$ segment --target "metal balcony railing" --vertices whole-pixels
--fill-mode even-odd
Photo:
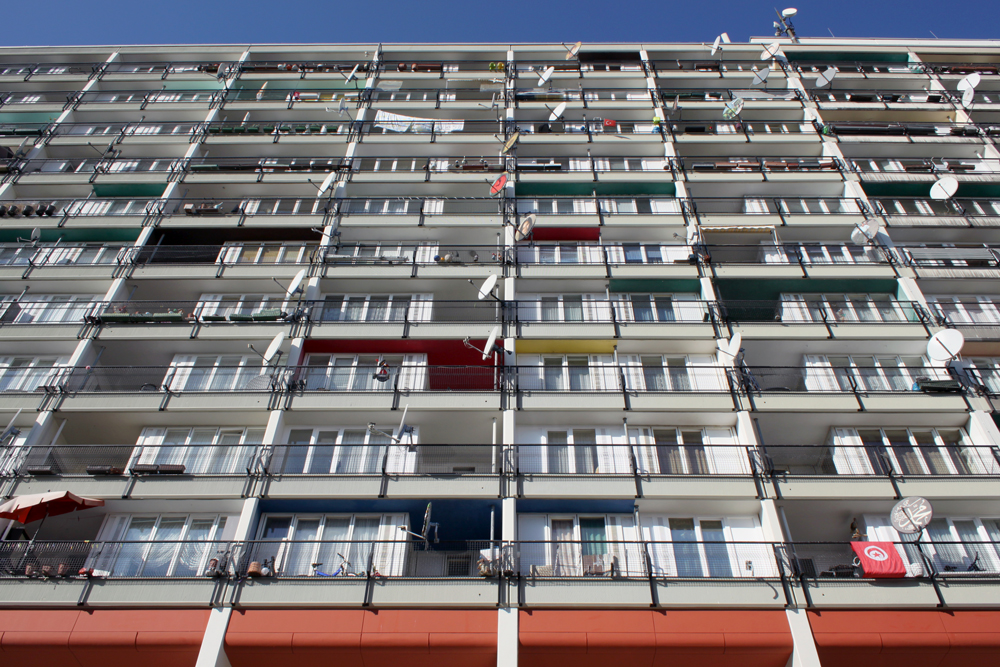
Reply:
[[[826,124],[825,128],[831,133],[838,136],[899,136],[922,137],[979,137],[983,132],[975,123],[939,123],[935,124],[925,123],[879,122],[850,121],[852,122],[834,122]]]
[[[601,74],[611,72],[621,72],[635,75],[644,76],[643,63],[637,57],[633,59],[625,58],[619,61],[609,60],[604,62],[557,59],[552,60],[537,58],[532,58],[517,62],[515,66],[516,78],[525,82],[530,81],[532,77],[537,77],[549,67],[554,67],[554,73],[565,73],[578,74],[582,72],[595,72]]]
[[[929,244],[917,246],[900,245],[895,248],[908,265],[921,268],[994,268],[1000,265],[1000,248],[986,244],[966,244],[958,245]]]
[[[712,445],[699,442],[683,444],[653,444],[633,445],[584,443],[576,442],[572,444],[518,444],[514,446],[513,460],[508,462],[508,473],[543,478],[547,476],[587,476],[592,475],[637,476],[647,480],[656,476],[719,477],[750,477],[763,470],[759,453],[754,446],[734,444]]]
[[[88,77],[100,70],[104,63],[97,62],[93,63],[81,62],[79,63],[17,63],[0,65],[0,76],[23,77],[26,81],[35,76],[83,75]]]
[[[382,174],[403,173],[424,173],[428,174],[447,173],[466,173],[474,175],[480,173],[503,172],[506,167],[505,160],[492,156],[464,156],[452,159],[428,156],[406,156],[402,157],[384,156],[356,158],[345,166],[346,170],[358,173],[378,173]]]
[[[851,157],[848,162],[852,171],[863,174],[877,173],[892,174],[970,174],[974,175],[987,174],[995,174],[1000,172],[1000,160],[985,160],[974,157],[968,158],[898,158],[876,157],[867,158],[857,157]]]
[[[776,544],[765,542],[741,542],[725,541],[720,532],[719,541],[696,541],[685,539],[670,541],[616,541],[610,540],[520,541],[513,544],[515,564],[521,577],[574,579],[582,577],[714,579],[778,579],[780,574],[775,555]]]
[[[294,89],[273,87],[258,87],[256,81],[244,81],[242,87],[230,89],[225,95],[226,103],[263,102],[277,102],[288,103],[293,105],[297,103],[338,104],[342,100],[347,100],[353,104],[357,102],[360,91],[356,90],[337,90],[326,88],[310,88],[307,82],[303,82],[303,87]]]
[[[52,579],[106,577],[118,579],[165,579],[216,577],[225,577],[234,573],[232,565],[234,559],[239,557],[239,544],[232,542],[192,540],[185,541],[70,541],[0,542],[0,578],[23,578]]]
[[[740,198],[717,197],[709,198],[696,198],[685,202],[695,214],[718,214],[733,215],[744,214],[749,216],[764,215],[862,215],[866,207],[862,200],[853,198],[827,197],[764,197],[748,196]]]
[[[793,60],[791,65],[801,74],[807,76],[820,74],[828,68],[833,67],[838,73],[849,74],[886,74],[899,75],[916,74],[925,75],[929,73],[929,69],[926,63],[914,62],[875,62],[853,61],[824,61],[816,62]]]
[[[117,76],[125,77],[139,75],[159,75],[163,80],[174,74],[202,74],[213,78],[229,73],[229,68],[225,63],[196,61],[182,62],[167,62],[153,61],[149,62],[137,61],[123,61],[115,60],[104,66],[102,78],[113,78]]]
[[[711,321],[714,302],[694,299],[683,299],[645,294],[633,295],[616,295],[613,300],[590,300],[565,294],[561,300],[522,300],[515,302],[507,302],[507,320],[529,324],[533,323],[579,325],[587,323],[621,324],[630,323],[652,324],[699,323]]]
[[[296,475],[374,476],[384,475],[399,476],[433,476],[434,480],[466,476],[499,475],[502,471],[502,462],[496,445],[448,445],[407,443],[405,435],[403,442],[397,445],[376,444],[372,441],[366,445],[339,444],[279,444],[262,446],[256,456],[255,473],[293,479]]]
[[[157,200],[150,198],[133,199],[129,198],[93,198],[91,199],[15,199],[5,200],[0,206],[0,218],[58,217],[67,219],[81,217],[106,216],[145,216],[156,209]]]
[[[355,266],[385,266],[402,264],[471,266],[476,264],[491,265],[502,265],[505,259],[506,249],[493,245],[460,245],[429,243],[395,243],[389,242],[376,244],[340,244],[322,249],[317,261],[332,266],[346,265]]]
[[[481,87],[481,83],[469,84],[463,84],[455,81],[455,86],[450,85],[446,88],[423,88],[405,85],[399,89],[382,89],[377,86],[366,93],[372,103],[391,106],[395,103],[432,103],[436,106],[445,106],[453,102],[484,102],[487,106],[498,97],[502,99],[503,93],[502,83],[490,88]],[[416,81],[411,81],[407,83],[419,83]]]
[[[366,61],[273,61],[249,60],[239,64],[240,74],[337,74],[348,74],[357,66],[357,74],[363,78],[368,72],[371,66],[370,62]]]
[[[506,69],[506,53],[498,53],[496,58],[492,60],[441,60],[429,59],[418,62],[411,59],[407,60],[401,60],[397,58],[387,59],[380,62],[380,77],[384,79],[391,79],[395,73],[410,73],[442,75],[459,72],[483,72],[496,73],[492,76],[503,76]]]
[[[138,475],[155,476],[182,475],[243,476],[253,473],[260,448],[257,444],[218,444],[104,445],[57,445],[14,448],[0,466],[8,475],[40,477],[57,476],[96,476]]]
[[[747,89],[722,88],[718,89],[690,88],[661,88],[658,92],[664,105],[669,107],[675,103],[682,107],[687,103],[710,102],[716,103],[727,102],[738,97],[748,101],[793,102],[798,103],[800,94],[797,90],[781,89],[766,90],[757,88]]]
[[[589,365],[585,357],[575,363],[571,357],[568,365],[508,366],[504,368],[508,381],[516,391],[567,393],[606,393],[639,392],[660,393],[683,392],[730,393],[730,387],[725,368],[707,365],[671,365],[660,362],[641,365]]]
[[[835,172],[844,171],[844,164],[836,157],[753,157],[687,156],[674,159],[680,167],[689,172],[719,172],[732,173],[755,172]]]
[[[891,90],[871,89],[869,90],[815,90],[810,93],[811,98],[820,105],[834,103],[903,104],[930,104],[951,105],[953,101],[950,92],[942,90]]]
[[[144,108],[148,104],[200,103],[206,105],[218,103],[226,99],[226,91],[222,89],[216,90],[197,89],[193,90],[172,89],[168,90],[143,90],[93,90],[75,94],[74,104],[84,105],[91,104],[140,104]]]
[[[710,120],[670,122],[667,126],[675,137],[682,136],[695,138],[704,135],[728,136],[735,138],[745,135],[752,137],[760,137],[772,135],[804,135],[815,136],[817,132],[816,126],[811,122],[787,120],[748,120],[744,118],[740,121],[724,121]]]
[[[703,247],[710,261],[716,264],[747,264],[782,265],[797,264],[820,265],[865,265],[890,263],[891,257],[885,249],[880,246],[860,246],[852,244],[841,244],[831,245],[816,243],[783,243],[779,244],[737,245],[708,245]]]
[[[182,169],[185,160],[171,157],[159,158],[130,158],[110,157],[94,157],[55,159],[33,159],[25,161],[19,169],[23,175],[70,173],[91,176],[99,174],[117,174],[163,172],[172,173]]]
[[[120,263],[140,266],[165,264],[188,265],[215,264],[222,266],[242,266],[307,265],[317,261],[319,242],[249,242],[229,245],[164,245],[129,247],[120,259]]]
[[[345,171],[344,159],[340,158],[297,156],[293,157],[241,158],[213,157],[193,158],[185,162],[180,161],[186,171],[192,174],[209,173],[255,173],[259,174],[274,173],[290,173],[299,172],[322,173]]]
[[[496,392],[501,391],[503,374],[501,367],[487,366],[467,366],[405,365],[385,368],[373,363],[350,367],[328,366],[290,366],[283,370],[284,384],[290,393],[317,392],[350,393],[440,392],[459,392],[463,393]]]
[[[762,67],[760,59],[746,60],[725,57],[721,58],[707,57],[701,60],[655,58],[648,62],[658,74],[689,73],[697,73],[709,76],[723,76],[729,75],[744,76],[753,76],[756,71]],[[779,74],[782,72],[775,72],[772,74]]]
[[[0,244],[0,266],[46,267],[104,265],[114,265],[126,245],[122,244],[82,243],[63,243],[57,244]]]
[[[764,394],[778,392],[853,393],[870,394],[928,392],[962,392],[962,385],[950,376],[944,368],[870,367],[843,367],[821,366],[797,367],[749,367],[745,366],[734,372],[747,392]]]
[[[521,87],[514,92],[515,101],[519,103],[538,102],[582,102],[586,103],[607,102],[629,102],[651,106],[656,94],[643,87],[609,89],[585,88],[569,89],[547,88],[546,89]],[[530,83],[524,76],[518,79],[522,86]]]
[[[861,478],[878,477],[1000,477],[1000,451],[996,447],[972,446],[963,444],[929,445],[913,445],[907,442],[896,446],[861,446],[845,444],[819,445],[769,445],[762,448],[765,474],[782,479],[789,477],[857,477]]]
[[[1000,200],[983,198],[954,198],[950,200],[934,200],[929,197],[875,197],[870,200],[875,207],[878,214],[884,216],[890,226],[894,224],[894,219],[901,217],[968,217],[974,224],[975,218],[1000,218]]]
[[[971,541],[967,542],[928,540],[925,536],[922,540],[891,542],[906,568],[905,578],[932,578],[938,581],[953,578],[996,579],[1000,574],[1000,561],[997,557],[996,545],[990,542]],[[847,578],[851,579],[864,578],[863,567],[851,546],[851,542],[795,542],[784,546],[786,557],[782,563],[787,575],[807,579]],[[882,578],[881,583],[889,583]]]
[[[774,323],[791,324],[829,323],[873,325],[916,323],[927,321],[928,316],[919,302],[824,299],[818,298],[805,300],[765,301],[735,300],[725,299],[719,302],[720,318],[732,324],[749,325]]]
[[[326,118],[314,121],[304,121],[291,122],[280,120],[258,120],[243,122],[232,121],[228,122],[216,121],[198,125],[198,129],[210,136],[217,136],[226,137],[230,135],[264,136],[270,135],[275,137],[297,135],[347,135],[351,133],[352,123],[344,120]]]
[[[431,119],[427,118],[418,122],[406,123],[396,123],[368,120],[361,122],[354,121],[351,125],[352,131],[362,138],[371,135],[379,135],[418,134],[427,135],[432,140],[439,135],[458,133],[465,134],[476,134],[492,136],[503,131],[503,123],[493,120]]]
[[[982,75],[995,75],[1000,73],[1000,68],[997,64],[970,62],[966,63],[948,62],[928,62],[924,61],[923,66],[932,70],[939,75],[965,76],[972,73],[979,73]]]

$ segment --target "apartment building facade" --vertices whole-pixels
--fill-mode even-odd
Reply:
[[[25,523],[0,519],[0,657],[32,664],[268,665],[283,659],[306,665],[539,665],[571,659],[584,666],[622,660],[647,665],[956,665],[1000,656],[1000,436],[995,417],[1000,384],[1000,44],[980,42],[782,39],[736,44],[651,44],[135,46],[0,50],[0,423],[12,423],[0,445],[1,501],[67,492],[102,504]],[[918,534],[897,533],[889,517],[895,503],[912,495],[928,499],[934,519]],[[951,362],[928,357],[928,340],[945,330],[961,331],[966,344]],[[890,579],[874,572],[868,547],[898,569]],[[930,191],[941,179],[958,187],[940,199]]]

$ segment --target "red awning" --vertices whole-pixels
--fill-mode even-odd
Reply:
[[[23,524],[31,523],[49,516],[55,516],[93,507],[99,507],[105,504],[105,500],[81,497],[67,491],[57,492],[27,495],[14,498],[0,505],[0,518],[13,519]]]

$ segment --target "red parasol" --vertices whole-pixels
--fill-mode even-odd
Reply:
[[[81,497],[67,491],[57,492],[27,495],[14,498],[0,505],[0,518],[13,519],[23,524],[29,523],[43,519],[49,516],[55,516],[80,510],[105,505],[105,500]]]

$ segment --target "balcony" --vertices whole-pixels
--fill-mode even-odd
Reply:
[[[907,574],[901,578],[866,578],[850,542],[798,542],[784,546],[787,555],[782,559],[790,574],[799,580],[801,588],[793,589],[798,602],[812,608],[825,609],[869,607],[914,608],[985,608],[993,605],[1000,575],[992,543],[944,543],[935,541],[932,545],[922,542],[919,547],[915,542],[894,542],[893,546],[906,566]],[[976,553],[975,557],[966,557],[965,552]]]
[[[344,75],[349,74],[357,68],[356,75],[360,76],[363,81],[369,73],[371,66],[369,62],[353,60],[327,60],[303,62],[260,60],[248,60],[239,64],[239,80],[299,79],[316,78],[322,79],[331,78],[336,81],[342,80]],[[308,75],[333,75],[331,76],[310,76]]]
[[[865,158],[850,156],[849,161],[851,170],[860,175],[862,182],[887,183],[908,182],[929,184],[935,179],[947,175],[954,176],[961,182],[995,182],[1000,174],[1000,161],[984,160],[975,157],[965,158],[900,158],[878,157]]]
[[[675,142],[683,144],[690,143],[720,143],[739,142],[762,143],[820,142],[820,136],[814,123],[797,120],[749,120],[744,118],[740,121],[692,120],[677,122],[670,122],[666,126]]]
[[[564,278],[600,280],[610,278],[683,279],[697,279],[697,260],[690,245],[677,243],[573,243],[543,243],[519,244],[515,250],[517,277],[528,279]]]
[[[913,268],[918,278],[1000,278],[1000,252],[996,247],[986,244],[967,245],[949,244],[923,244],[918,246],[914,245],[897,245],[897,250],[906,264]]]
[[[13,82],[30,80],[37,77],[45,82],[86,81],[96,73],[100,71],[104,63],[96,62],[67,62],[65,63],[6,63],[0,66],[0,80]]]
[[[492,146],[496,146],[495,134],[503,132],[503,123],[493,120],[461,120],[428,118],[426,119],[413,119],[409,122],[384,120],[370,120],[352,123],[352,132],[356,133],[358,141],[373,143],[453,143],[486,142]]]
[[[895,197],[873,196],[870,200],[876,207],[877,211],[885,220],[888,227],[995,227],[1000,225],[1000,202],[991,199],[955,198],[948,200],[934,200],[929,197]]]
[[[148,197],[138,198],[90,198],[47,198],[25,199],[21,198],[6,200],[0,206],[0,218],[23,220],[26,225],[47,228],[61,227],[72,221],[72,227],[123,228],[133,229],[154,216],[159,207],[156,199]],[[4,244],[0,247],[13,248],[14,244]],[[0,267],[4,261],[0,259]]]
[[[751,409],[759,411],[857,412],[965,412],[969,407],[964,398],[966,388],[956,379],[951,378],[943,368],[900,368],[837,367],[817,365],[806,367],[742,367],[734,373]]]
[[[838,121],[829,123],[825,126],[828,132],[834,135],[842,142],[911,142],[915,143],[932,142],[950,142],[977,143],[975,140],[986,132],[974,123],[913,123],[891,122],[853,121],[844,122]]]
[[[494,156],[464,156],[451,160],[446,157],[422,156],[395,157],[391,156],[377,156],[356,158],[344,168],[352,173],[350,181],[360,183],[384,183],[388,180],[397,183],[481,183],[484,177],[504,172],[506,168],[505,160]]]
[[[954,101],[949,92],[944,90],[929,90],[914,89],[908,90],[890,90],[868,89],[866,90],[817,90],[810,93],[812,100],[818,104],[820,109],[869,110],[952,110]]]
[[[590,300],[581,296],[573,300],[571,295],[564,295],[561,300],[543,297],[539,300],[523,300],[511,303],[508,318],[516,322],[517,337],[525,339],[614,338],[637,340],[663,339],[684,340],[713,338],[715,334],[712,302],[661,295],[629,295],[615,294],[612,300]]]
[[[904,446],[882,447],[855,446],[839,443],[834,445],[810,445],[768,446],[764,448],[766,472],[777,496],[782,499],[829,499],[854,498],[895,499],[912,496],[946,499],[995,497],[1000,491],[1000,453],[993,447],[959,445],[933,446],[915,446],[909,443]]]
[[[969,297],[930,297],[927,302],[932,315],[939,326],[958,329],[962,332],[966,340],[972,342],[1000,341],[1000,302],[983,298]],[[991,392],[995,392],[1000,386],[992,376],[992,374],[984,375],[985,382],[979,383],[989,387]]]
[[[669,542],[602,541],[581,541],[519,542],[512,545],[518,575],[519,605],[529,607],[578,607],[582,606],[649,607],[731,606],[758,608],[784,606],[787,598],[782,592],[783,580],[775,555],[776,545],[758,542],[697,542],[680,540]]]
[[[885,78],[890,79],[909,78],[909,75],[915,75],[924,80],[930,72],[932,68],[925,63],[915,62],[896,62],[886,61],[882,62],[860,61],[818,61],[797,60],[793,54],[791,58],[793,67],[804,79],[817,76],[828,68],[833,68],[839,76],[843,76],[848,79],[874,79]]]
[[[25,278],[31,277],[41,279],[111,279],[120,256],[128,246],[124,244],[102,243],[62,243],[58,244],[40,243],[0,244],[0,276],[10,279]]]
[[[196,125],[194,132],[209,144],[282,143],[307,143],[324,140],[330,140],[345,144],[351,134],[353,125],[352,121],[326,117],[313,120],[297,120],[293,122],[286,119],[270,120],[255,119],[251,122],[234,122],[216,121]]]
[[[832,299],[817,297],[803,300],[759,301],[724,299],[719,302],[720,319],[728,323],[734,333],[738,331],[746,338],[785,339],[790,337],[798,339],[925,339],[929,336],[929,317],[918,302],[898,301]]]
[[[740,198],[712,197],[696,197],[690,203],[691,211],[697,218],[700,225],[708,227],[793,226],[853,226],[864,221],[866,208],[861,200],[852,198],[783,196],[779,197],[748,196]]]
[[[761,65],[760,59],[746,60],[723,58],[717,59],[713,57],[699,60],[654,58],[648,63],[658,78],[672,79],[676,80],[709,78],[718,79],[753,77]],[[777,76],[783,76],[784,72],[780,70],[772,73]]]
[[[624,445],[620,444],[558,445],[519,444],[514,447],[511,475],[516,496],[526,498],[645,498],[649,499],[716,498],[757,498],[760,492],[754,472],[761,468],[755,447],[742,445],[701,445],[685,447],[676,445]]]
[[[786,279],[799,278],[894,279],[896,275],[891,264],[891,255],[881,246],[859,246],[851,244],[827,245],[823,244],[786,242],[781,244],[735,245],[709,245],[704,248],[717,278],[730,278],[749,279],[753,278]]]
[[[719,109],[719,102],[727,102],[738,97],[743,99],[748,110],[773,108],[778,109],[802,108],[798,90],[777,88],[770,90],[748,88],[744,89],[716,88],[712,89],[678,88],[660,88],[659,92],[661,103],[668,108],[676,103],[679,107],[687,109]]]
[[[839,159],[831,157],[728,157],[713,155],[699,157],[686,155],[675,160],[683,171],[685,180],[696,182],[703,181],[778,182],[791,181],[842,180],[844,168]]]
[[[51,185],[93,183],[98,180],[102,183],[136,182],[141,183],[162,182],[165,189],[167,179],[184,171],[184,160],[176,158],[121,158],[110,154],[103,157],[95,157],[56,159],[36,159],[27,161],[18,166],[19,176],[18,181],[24,185]]]

